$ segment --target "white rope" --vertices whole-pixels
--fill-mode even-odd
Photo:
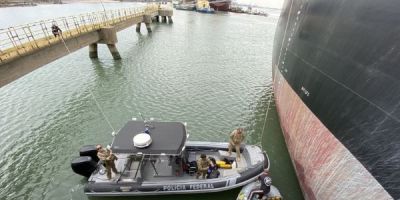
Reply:
[[[95,102],[102,115],[114,133],[115,133],[115,130],[111,124],[109,120],[100,106],[99,102],[97,100],[93,94],[90,88],[88,88],[89,90],[90,95],[91,95]],[[59,35],[62,37],[60,37],[69,54],[71,54],[71,52],[65,42],[62,35]],[[79,69],[77,71],[79,72],[82,77],[83,75]]]
[[[105,13],[106,9],[105,8],[102,0],[100,0],[102,6]]]
[[[272,90],[269,97],[267,109],[265,116],[264,123],[261,135],[261,139],[260,144],[261,142],[261,147],[263,147],[262,144],[264,132],[265,128],[267,123],[266,124],[268,115],[269,112],[269,109],[273,93],[273,88],[272,86]]]
[[[108,19],[108,18],[105,7],[102,0],[100,0],[102,6],[104,11],[104,14],[107,21]]]

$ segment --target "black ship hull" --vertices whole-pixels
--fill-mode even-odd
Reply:
[[[400,198],[400,69],[397,65],[400,61],[400,42],[398,33],[400,29],[400,2],[392,0],[375,1],[371,0],[345,0],[339,1],[317,0],[286,0],[280,18],[275,38],[273,59],[275,96],[281,123],[292,159],[306,199],[337,199],[350,198],[385,199]]]

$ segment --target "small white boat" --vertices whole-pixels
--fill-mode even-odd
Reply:
[[[175,9],[179,10],[183,10],[194,11],[196,8],[195,4],[177,4],[176,6],[175,4]]]
[[[263,191],[260,189],[260,185],[261,185],[259,181],[255,181],[248,184],[242,188],[237,198],[237,200],[259,200],[261,199],[263,195]],[[271,185],[270,191],[267,196],[267,199],[270,200],[282,200],[283,198],[279,191],[275,186]]]
[[[253,145],[241,145],[241,161],[235,161],[236,154],[228,155],[228,143],[192,141],[187,141],[188,136],[185,124],[178,122],[147,122],[134,120],[128,122],[114,137],[111,147],[112,152],[119,158],[115,162],[116,167],[120,174],[112,174],[112,179],[108,180],[103,165],[97,162],[97,153],[94,145],[83,147],[80,152],[81,156],[72,161],[71,166],[74,172],[89,178],[84,188],[84,192],[90,196],[132,196],[201,193],[216,192],[227,190],[239,187],[255,181],[265,168],[269,169],[269,160],[266,153],[260,147]],[[202,153],[219,165],[218,175],[204,179],[196,179],[196,162]],[[136,136],[142,136],[147,133],[149,137],[142,137],[141,141],[135,140]]]
[[[197,12],[206,13],[214,13],[214,9],[210,7],[210,5],[208,1],[206,0],[198,0],[196,4],[196,10]]]

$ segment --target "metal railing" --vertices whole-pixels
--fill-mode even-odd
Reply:
[[[62,17],[54,19],[49,19],[23,25],[20,25],[4,29],[0,29],[0,64],[8,60],[28,53],[34,50],[42,48],[60,42],[61,39],[66,39],[78,36],[81,34],[97,30],[105,26],[110,26],[129,19],[158,11],[159,6],[155,4],[151,4],[144,7],[134,8],[129,8],[96,12],[87,13],[74,16]],[[51,27],[53,25],[57,25],[62,31],[61,37],[55,37],[52,32]]]

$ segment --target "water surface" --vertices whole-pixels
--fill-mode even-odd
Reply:
[[[228,135],[235,127],[244,127],[247,135],[247,143],[262,145],[270,155],[273,184],[278,186],[286,199],[302,199],[298,183],[281,132],[272,96],[271,61],[272,47],[277,18],[228,13],[220,13],[213,15],[206,15],[193,12],[174,11],[174,24],[153,24],[153,33],[148,35],[143,25],[141,34],[136,33],[134,27],[119,32],[117,47],[123,59],[115,62],[105,45],[99,45],[99,59],[89,60],[87,47],[49,64],[0,89],[0,163],[0,197],[7,199],[88,199],[82,190],[85,180],[70,169],[70,160],[78,155],[79,148],[84,144],[111,143],[113,129],[119,130],[126,121],[142,113],[147,117],[153,117],[159,120],[187,122],[191,140],[220,141],[227,141]],[[101,4],[68,4],[66,5],[42,5],[34,7],[12,8],[0,8],[0,28],[36,21],[54,16],[65,16],[102,9]],[[221,193],[196,195],[168,196],[161,199],[236,199],[239,189]],[[108,9],[134,4],[104,4]],[[95,101],[105,113],[105,118],[101,113]],[[158,196],[145,199],[160,199]],[[106,118],[110,121],[112,128],[108,125]],[[127,198],[105,198],[109,199],[129,199]],[[14,13],[25,13],[18,16]]]

